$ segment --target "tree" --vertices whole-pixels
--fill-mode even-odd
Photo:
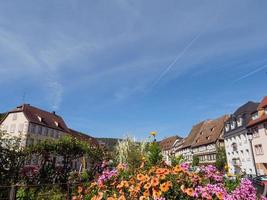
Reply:
[[[152,166],[159,165],[162,161],[163,158],[160,146],[157,142],[154,141],[150,143],[148,149],[148,164],[150,164]]]
[[[225,147],[217,147],[217,149],[216,160],[215,165],[219,171],[223,171],[227,163],[227,161]]]
[[[12,136],[6,133],[7,132],[0,131],[0,185],[11,185],[15,183],[19,180],[19,175],[21,167],[23,166],[25,161],[27,157],[27,150],[22,148],[21,147],[21,138],[19,137]],[[8,192],[5,187],[0,187],[0,198],[6,198],[8,194]]]
[[[199,157],[195,155],[193,155],[192,162],[192,166],[194,167],[199,165]]]
[[[5,132],[0,131],[0,181],[0,185],[4,185],[11,184],[17,182],[20,170],[22,166],[23,166],[27,156],[27,150],[22,148],[21,147],[21,138],[19,137],[11,136]]]
[[[58,140],[47,140],[43,141],[36,145],[31,147],[31,153],[34,155],[39,155],[41,158],[41,162],[38,177],[40,183],[49,183],[60,182],[66,183],[68,179],[69,174],[71,170],[71,164],[73,160],[80,158],[84,156],[90,152],[90,148],[88,143],[79,140],[73,137],[62,137]],[[56,166],[55,159],[54,158],[62,158],[62,168]]]

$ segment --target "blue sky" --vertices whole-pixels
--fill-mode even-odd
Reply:
[[[6,1],[2,0],[0,6],[0,74],[1,78],[0,111],[4,112],[22,103],[23,99],[28,103],[49,110],[55,110],[62,115],[70,127],[101,137],[121,137],[127,133],[144,139],[152,129],[158,131],[160,138],[176,134],[184,136],[190,131],[192,125],[202,120],[213,118],[232,112],[240,105],[250,100],[259,101],[267,94],[267,11],[267,0],[251,1],[244,0],[206,1],[188,0],[182,1],[130,0],[90,1],[60,0],[56,1],[48,0]]]

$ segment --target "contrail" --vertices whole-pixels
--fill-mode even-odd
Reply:
[[[193,44],[201,35],[202,33],[202,31],[200,31],[187,45],[176,57],[163,71],[155,81],[153,82],[152,87],[152,88],[157,85],[158,82],[162,79],[164,75],[170,71],[171,69],[182,57]]]
[[[253,71],[250,72],[242,76],[234,81],[235,82],[237,82],[251,76],[256,73],[266,68],[267,68],[267,64],[264,65],[260,67],[259,67]]]
[[[189,49],[199,38],[206,29],[208,25],[207,23],[206,26],[201,30],[199,32],[184,48],[175,58],[163,71],[153,83],[151,87],[152,88],[154,88],[158,83],[172,68],[182,57]],[[214,19],[209,25],[211,25],[216,21],[219,15],[220,14],[217,14]]]

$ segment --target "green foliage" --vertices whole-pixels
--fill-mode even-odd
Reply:
[[[216,161],[215,164],[216,168],[220,171],[223,171],[227,163],[226,152],[224,147],[217,147]]]
[[[230,178],[224,178],[224,182],[225,188],[226,188],[228,192],[232,192],[233,190],[237,188],[240,183],[241,179],[239,178],[234,178],[228,179]]]
[[[35,190],[32,188],[28,189],[30,188],[19,188],[17,191],[16,195],[16,199],[19,200],[33,200],[37,199],[35,197]]]
[[[27,150],[21,148],[20,143],[21,145],[21,139],[22,138],[18,137],[11,136],[5,132],[0,131],[0,181],[0,185],[9,185],[14,183],[17,182],[19,175],[20,170],[24,163],[27,157]]]
[[[174,166],[182,164],[185,160],[184,159],[182,155],[177,155],[179,156],[172,155],[171,157],[170,155],[171,161],[171,165]]]
[[[193,168],[194,167],[199,165],[199,157],[195,155],[193,155],[192,164]]]
[[[64,199],[66,198],[66,194],[62,193],[61,189],[57,186],[51,186],[53,187],[49,187],[35,188],[34,187],[30,188],[26,187],[27,188],[22,187],[17,190],[16,197],[17,200],[48,200],[46,199],[53,200],[59,200]]]
[[[157,142],[151,142],[148,147],[148,164],[151,166],[159,165],[162,161],[163,158],[160,146]]]

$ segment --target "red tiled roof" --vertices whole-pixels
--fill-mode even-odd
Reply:
[[[206,122],[204,121],[201,122],[193,126],[189,134],[184,140],[183,144],[181,145],[179,149],[183,149],[189,147],[194,143],[192,142],[196,139],[195,138],[201,129],[203,125]]]
[[[224,124],[226,120],[230,117],[226,115],[223,116],[214,120],[211,120],[205,121],[197,135],[194,140],[192,144],[192,147],[195,147],[210,144],[216,142],[222,135],[224,128]]]
[[[258,116],[260,117],[254,120],[251,118],[247,126],[247,127],[251,127],[257,124],[267,121],[267,115],[265,113],[265,112],[260,116]],[[267,107],[267,96],[265,96],[262,100],[257,109],[259,111]]]
[[[95,138],[91,136],[77,131],[72,129],[68,129],[70,130],[70,136],[72,136],[78,139],[79,140],[87,142],[96,147],[100,146],[99,145],[99,144]]]
[[[174,136],[166,138],[159,142],[160,146],[161,146],[162,150],[170,150],[177,139],[182,139],[181,137],[177,136]]]
[[[264,115],[259,118],[254,120],[251,119],[248,124],[247,127],[250,127],[260,123],[263,122],[267,121],[267,115]]]
[[[22,112],[24,113],[26,118],[32,123],[33,123],[49,127],[55,129],[65,132],[69,132],[69,130],[64,121],[60,116],[54,113],[48,112],[40,109],[29,104],[24,104],[20,106],[19,106],[13,110],[8,113]]]
[[[258,107],[258,110],[262,109],[266,107],[267,107],[267,96],[265,96],[261,102]]]

